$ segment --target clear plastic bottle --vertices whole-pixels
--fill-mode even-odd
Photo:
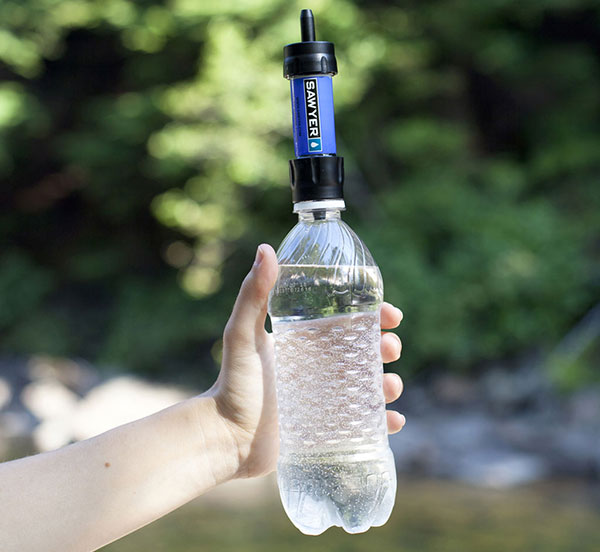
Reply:
[[[269,309],[275,340],[277,391],[280,437],[280,454],[278,464],[278,481],[282,502],[291,521],[305,534],[318,535],[333,525],[343,527],[348,533],[359,533],[384,524],[391,514],[396,494],[396,475],[393,456],[388,443],[382,381],[383,374],[380,350],[380,309],[383,298],[383,285],[380,272],[370,253],[359,238],[341,219],[340,213],[345,207],[342,199],[296,202],[294,209],[300,220],[283,241],[278,251],[279,275],[269,300]]]

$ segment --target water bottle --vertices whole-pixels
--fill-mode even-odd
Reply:
[[[269,298],[269,312],[275,340],[276,376],[280,442],[277,478],[283,506],[290,520],[305,534],[316,536],[332,526],[340,526],[350,533],[359,533],[384,524],[391,514],[396,494],[396,474],[393,456],[388,443],[384,398],[382,388],[383,371],[380,350],[380,310],[383,298],[383,285],[380,272],[366,246],[340,217],[345,205],[343,198],[343,158],[336,156],[330,142],[331,128],[324,130],[325,125],[333,125],[333,106],[321,101],[318,122],[322,147],[328,152],[310,153],[310,115],[307,91],[316,90],[319,101],[323,96],[320,89],[330,90],[330,83],[321,86],[320,79],[330,79],[337,70],[332,43],[314,41],[314,23],[310,10],[303,10],[301,16],[303,42],[286,46],[284,73],[292,82],[292,103],[304,110],[301,114],[294,111],[294,134],[297,158],[289,162],[294,208],[299,220],[278,248],[279,276]],[[316,81],[316,87],[307,89],[306,80]],[[308,53],[301,48],[308,42]]]

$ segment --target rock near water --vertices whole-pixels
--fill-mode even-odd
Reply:
[[[441,375],[426,383],[406,381],[404,394],[392,407],[406,414],[406,428],[389,439],[399,472],[452,479],[490,488],[508,488],[558,476],[571,476],[598,479],[600,475],[600,386],[589,387],[566,396],[554,392],[543,373],[532,365],[515,371],[497,368],[473,380],[454,375]],[[7,458],[38,451],[52,450],[73,441],[90,437],[116,426],[147,415],[194,395],[198,391],[153,383],[131,376],[104,378],[90,365],[82,361],[36,357],[30,358],[0,358],[0,457]]]

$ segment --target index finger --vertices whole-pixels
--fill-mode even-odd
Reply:
[[[381,309],[381,329],[390,329],[394,328],[398,326],[402,320],[403,314],[401,310],[386,302],[383,302]]]

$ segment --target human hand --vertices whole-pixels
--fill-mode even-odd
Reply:
[[[223,359],[220,374],[211,392],[215,399],[219,413],[226,423],[237,446],[239,461],[238,477],[253,477],[266,474],[275,470],[279,447],[276,397],[275,392],[275,365],[273,336],[264,330],[267,309],[268,295],[277,278],[278,266],[275,252],[271,246],[263,244],[258,247],[255,263],[244,281],[223,335]],[[381,348],[382,361],[386,363],[397,360],[401,352],[401,342],[396,334],[382,331]],[[391,403],[399,397],[403,389],[402,379],[396,374],[384,374],[383,389],[386,402]],[[402,311],[385,302],[381,310],[381,329],[392,329],[398,326],[402,319]],[[387,411],[387,422],[389,434],[402,430],[405,422],[404,416],[395,411]]]

